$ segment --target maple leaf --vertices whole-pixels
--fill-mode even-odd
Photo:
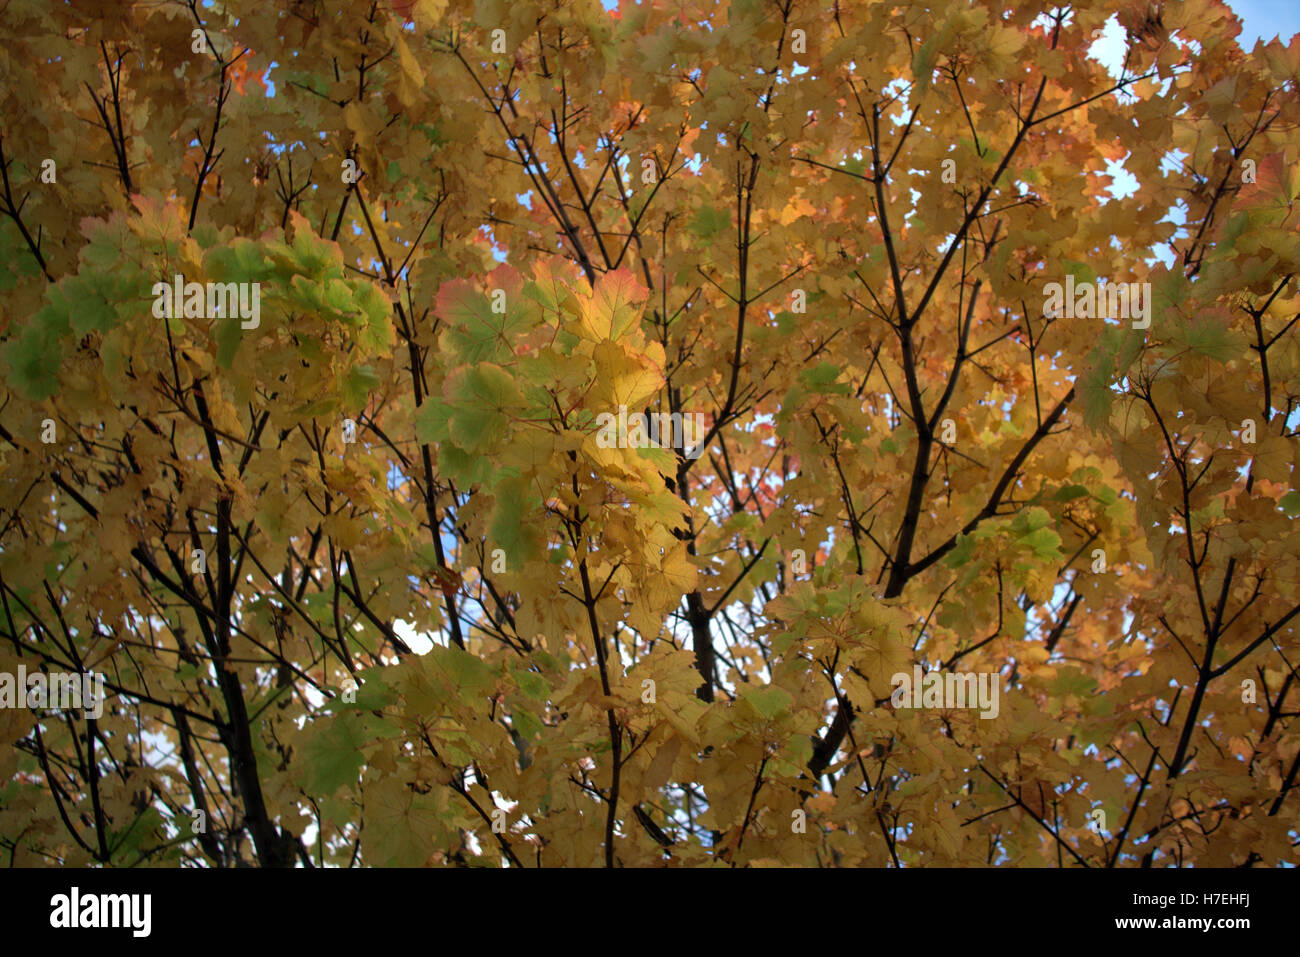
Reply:
[[[1300,596],[1294,397],[1300,393],[1297,44],[1239,48],[1237,19],[1219,2],[1120,4],[1127,41],[1122,75],[1087,55],[1114,5],[1076,4],[1062,20],[1032,4],[587,3],[391,0],[378,4],[125,3],[10,4],[0,21],[6,73],[0,121],[0,843],[14,866],[989,866],[1277,866],[1294,858]],[[81,663],[108,676],[103,710],[9,707],[7,676]],[[218,47],[199,54],[186,38],[196,18]]]

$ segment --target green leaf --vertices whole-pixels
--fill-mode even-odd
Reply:
[[[414,428],[417,441],[423,444],[430,444],[446,438],[448,434],[448,425],[452,412],[451,406],[432,397],[420,406],[414,417]]]
[[[1285,494],[1279,501],[1280,507],[1287,513],[1289,517],[1294,518],[1300,514],[1300,492],[1293,489]]]
[[[82,336],[91,331],[108,331],[117,321],[116,309],[109,302],[108,296],[116,298],[117,294],[110,279],[92,274],[80,274],[64,281],[66,293],[71,305],[69,316],[73,334]]]
[[[532,301],[522,294],[523,285],[517,274],[507,267],[500,267],[488,276],[487,289],[479,290],[466,281],[458,279],[443,283],[437,294],[437,314],[448,324],[439,341],[443,349],[467,363],[498,361],[513,353],[513,344],[532,324],[532,316],[523,306]],[[498,289],[505,293],[505,312],[493,312],[493,304],[497,299],[493,292]]]
[[[391,319],[391,307],[389,302],[373,283],[365,282],[357,285],[352,292],[354,308],[359,309],[362,317],[363,329],[357,339],[363,348],[375,351],[380,351],[392,345],[395,340],[395,334]]]
[[[208,251],[204,258],[203,265],[204,270],[214,281],[233,282],[253,282],[265,279],[269,270],[269,264],[260,244],[242,237],[232,241],[229,245],[215,247]]]
[[[1085,497],[1089,495],[1088,489],[1082,485],[1072,484],[1060,487],[1053,496],[1053,500],[1064,502],[1070,501],[1081,497]]]
[[[309,794],[330,794],[345,785],[354,784],[366,760],[361,748],[367,742],[362,734],[359,722],[349,720],[350,715],[333,719],[324,719],[302,748],[302,784]]]
[[[356,409],[365,405],[371,393],[378,389],[380,385],[380,378],[369,365],[359,365],[348,370],[343,379],[342,387],[344,408],[351,409]]]
[[[43,400],[55,394],[59,387],[59,374],[62,363],[62,351],[57,340],[45,330],[30,325],[19,338],[5,345],[2,353],[8,369],[7,383],[33,400]]]
[[[1083,282],[1095,284],[1098,278],[1096,272],[1086,263],[1064,260],[1065,272],[1074,276],[1076,285]]]
[[[943,37],[943,31],[930,37],[917,51],[913,58],[912,65],[912,73],[915,80],[915,91],[918,95],[924,92],[932,82],[932,77],[939,44]]]
[[[176,671],[176,678],[183,682],[190,681],[197,677],[199,671],[197,663],[184,663]]]
[[[747,685],[739,691],[741,699],[747,702],[763,719],[770,720],[775,718],[778,714],[788,711],[793,703],[793,699],[790,694],[779,688],[772,686],[763,686]]]
[[[356,310],[352,291],[347,282],[340,279],[331,279],[320,285],[321,299],[325,306],[344,317],[351,318]],[[294,277],[296,281],[299,277]]]
[[[453,646],[436,647],[426,657],[431,659],[431,664],[443,670],[450,679],[463,701],[485,694],[494,685],[494,675],[491,669],[478,657]]]
[[[120,832],[110,829],[106,840],[112,850],[113,862],[119,864],[132,864],[141,852],[143,843],[152,839],[162,824],[162,817],[155,808],[147,807],[142,813],[129,819],[130,823]]]
[[[309,229],[298,228],[291,245],[303,273],[317,281],[342,278],[344,273],[341,247],[335,242],[322,238]]]
[[[799,374],[800,382],[808,391],[823,394],[848,394],[849,390],[847,384],[835,384],[841,373],[840,366],[832,362],[821,362],[815,368],[803,370]]]
[[[950,568],[959,568],[971,560],[974,554],[974,539],[968,534],[959,533],[954,548],[943,558],[943,563]]]
[[[1088,695],[1097,687],[1098,682],[1080,669],[1073,667],[1064,667],[1059,670],[1055,679],[1049,686],[1052,693],[1056,695],[1065,695],[1070,694],[1083,696]]]
[[[1052,524],[1052,519],[1049,513],[1041,507],[1032,507],[1024,510],[1016,515],[1011,527],[1016,531],[1021,534],[1048,527]]]
[[[511,566],[519,567],[529,559],[540,554],[543,544],[543,540],[534,521],[529,521],[529,515],[540,503],[535,493],[522,478],[507,475],[493,486],[494,504],[489,530],[489,534],[492,545],[503,549]]]
[[[1086,372],[1079,377],[1077,385],[1078,396],[1083,412],[1085,424],[1092,429],[1101,429],[1108,423],[1114,394],[1110,387],[1114,373],[1115,347],[1104,333],[1089,357],[1089,366]]]
[[[236,316],[218,320],[214,334],[217,344],[216,362],[220,368],[229,369],[233,364],[234,358],[242,341],[242,335],[241,320]]]
[[[548,697],[550,689],[544,678],[536,673],[522,669],[518,669],[513,672],[517,684],[522,692],[533,700],[544,701]]]
[[[545,726],[537,716],[526,710],[519,710],[511,711],[510,716],[512,725],[516,731],[525,742],[531,741],[543,732]]]
[[[1021,541],[1033,549],[1037,557],[1044,559],[1056,558],[1060,556],[1061,537],[1051,528],[1039,528],[1027,535],[1022,537]]]
[[[1240,336],[1233,333],[1228,327],[1227,319],[1212,316],[1194,317],[1187,325],[1183,339],[1188,348],[1195,354],[1203,355],[1221,362],[1227,362],[1241,355],[1244,350],[1244,343]]]
[[[701,239],[707,240],[731,226],[731,217],[727,212],[706,206],[700,208],[690,222],[687,228],[692,233]]]

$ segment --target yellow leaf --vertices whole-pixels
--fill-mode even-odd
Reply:
[[[661,787],[668,782],[673,766],[681,748],[682,739],[676,734],[670,732],[668,738],[660,746],[645,773],[643,780],[644,786],[652,789]]]
[[[816,211],[813,205],[800,197],[796,197],[785,207],[780,216],[779,221],[781,225],[787,225],[799,218],[812,215]]]
[[[413,106],[417,101],[418,95],[424,84],[424,75],[414,57],[408,48],[404,39],[399,36],[396,41],[399,70],[398,98],[405,106]]]

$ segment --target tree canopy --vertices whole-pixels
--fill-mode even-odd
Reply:
[[[103,713],[22,700],[0,711],[0,850],[6,863],[135,866],[1272,866],[1296,860],[1300,640],[1300,376],[1299,45],[1238,46],[1236,18],[1223,2],[878,2],[590,0],[199,0],[111,4],[8,0],[0,30],[0,672],[103,674]],[[991,689],[996,707],[953,703],[952,688]],[[1096,51],[1109,36],[1123,57],[1108,67]],[[919,679],[914,702],[897,694],[897,676]]]

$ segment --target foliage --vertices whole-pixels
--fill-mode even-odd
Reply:
[[[1112,73],[1087,51],[1116,4],[917,3],[734,2],[427,0],[81,4],[12,0],[0,26],[0,393],[0,670],[97,671],[111,693],[100,718],[67,709],[0,708],[0,846],[13,864],[623,866],[1272,865],[1295,860],[1300,574],[1297,145],[1299,46],[1238,47],[1236,19],[1218,0],[1120,4],[1125,64]],[[1001,710],[895,706],[892,679],[916,665],[997,676]],[[1044,314],[1045,284],[1149,283],[1150,322]],[[703,417],[705,449],[603,447],[597,420],[619,412]],[[261,317],[153,308],[155,282],[259,285]],[[1132,192],[1113,191],[1120,166],[1137,180]]]

